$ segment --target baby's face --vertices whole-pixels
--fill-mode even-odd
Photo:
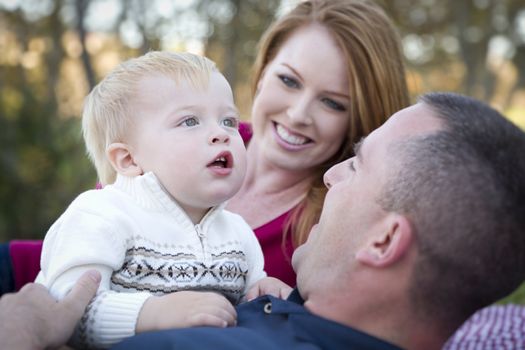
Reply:
[[[145,78],[139,81],[132,107],[135,124],[129,142],[134,160],[141,168],[144,173],[151,171],[156,175],[166,189],[186,211],[192,219],[198,220],[208,209],[232,197],[239,189],[244,179],[246,168],[246,150],[238,129],[239,119],[237,110],[234,104],[231,88],[225,78],[219,72],[212,72],[207,89],[197,89],[184,80],[178,84],[171,78],[159,75]]]

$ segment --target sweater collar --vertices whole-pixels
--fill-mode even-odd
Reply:
[[[164,212],[171,216],[181,225],[193,228],[195,225],[173,197],[164,187],[153,172],[148,172],[142,175],[134,177],[129,177],[118,174],[115,182],[111,185],[106,186],[105,188],[111,187],[125,193],[133,199],[138,205],[146,210],[160,213]],[[205,228],[225,206],[225,202],[219,205],[211,208],[206,214],[198,225]]]

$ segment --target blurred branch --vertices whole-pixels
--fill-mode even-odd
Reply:
[[[224,74],[228,81],[232,82],[232,86],[235,87],[236,79],[236,58],[238,49],[237,47],[239,44],[239,32],[243,30],[242,25],[240,18],[241,8],[241,0],[232,0],[232,4],[235,10],[235,14],[229,24],[229,34],[227,38],[223,44],[224,44],[227,49],[225,50],[224,67]]]
[[[84,20],[87,8],[89,4],[90,0],[75,0],[75,9],[77,17],[77,30],[82,48],[81,58],[84,69],[86,76],[87,81],[89,85],[89,91],[95,86],[96,82],[95,74],[92,66],[90,57],[86,47],[86,32],[84,24]]]

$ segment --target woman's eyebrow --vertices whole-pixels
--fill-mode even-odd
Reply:
[[[287,63],[283,63],[281,64],[289,69],[302,80],[303,78],[301,74],[293,67],[289,64]]]

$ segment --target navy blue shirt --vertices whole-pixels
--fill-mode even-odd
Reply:
[[[354,329],[312,314],[303,307],[303,302],[296,288],[287,300],[283,300],[269,296],[262,296],[250,302],[244,303],[237,306],[237,326],[228,328],[200,327],[168,330],[143,333],[127,339],[113,347],[114,350],[162,349],[214,349],[218,350],[253,349],[269,350],[276,349],[328,349],[333,350],[342,349],[349,350],[353,349],[366,350],[399,350],[400,348],[391,344]]]
[[[6,293],[10,293],[15,292],[15,287],[13,269],[12,263],[9,251],[9,243],[1,243],[0,246],[0,296]]]

